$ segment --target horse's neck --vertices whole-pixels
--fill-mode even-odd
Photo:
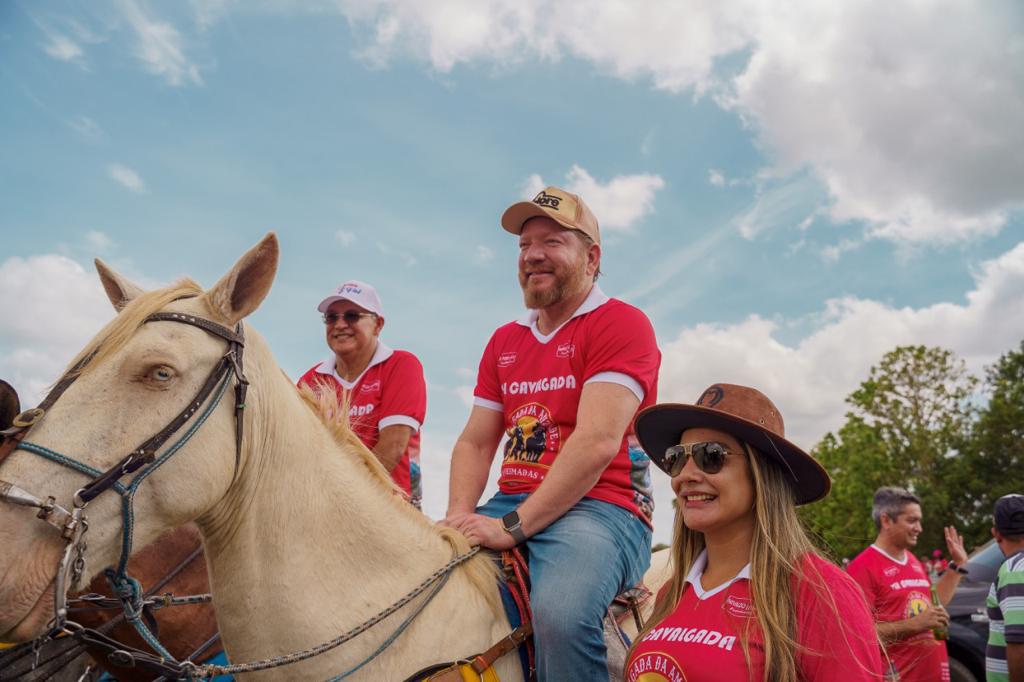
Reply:
[[[312,618],[329,620],[328,631],[348,623],[346,617],[363,610],[378,612],[451,557],[445,542],[421,519],[399,505],[406,504],[376,481],[357,453],[347,452],[283,379],[267,383],[277,395],[263,395],[253,428],[246,435],[246,455],[238,486],[214,512],[201,520],[218,604],[218,618],[229,638],[230,622],[244,623],[255,611],[306,626]]]

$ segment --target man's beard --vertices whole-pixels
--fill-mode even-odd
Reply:
[[[542,291],[531,290],[528,286],[528,279],[523,273],[519,274],[520,285],[523,291],[525,306],[530,309],[539,309],[546,308],[578,294],[585,290],[588,282],[586,274],[587,261],[581,257],[576,264],[553,272],[555,279],[554,285]]]

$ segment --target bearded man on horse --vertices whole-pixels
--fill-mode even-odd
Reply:
[[[639,582],[650,561],[652,500],[647,457],[641,454],[630,425],[638,409],[655,403],[660,355],[651,323],[641,310],[605,295],[595,283],[600,271],[601,244],[597,219],[580,197],[551,186],[532,199],[511,205],[501,217],[504,230],[519,236],[518,274],[528,313],[523,319],[504,325],[492,335],[480,363],[472,413],[453,450],[447,523],[484,547],[502,550],[518,545],[528,550],[538,680],[592,680],[609,678],[601,620],[615,595]],[[501,435],[518,429],[545,437],[539,457],[515,447],[505,449],[497,495],[477,508]]]

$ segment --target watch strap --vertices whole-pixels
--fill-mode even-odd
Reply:
[[[517,545],[525,542],[527,538],[521,527],[521,521],[517,511],[514,510],[501,517],[501,523],[504,530],[510,534]]]
[[[951,561],[947,564],[947,568],[948,568],[962,575],[969,575],[969,570],[962,566],[957,565],[956,563]]]

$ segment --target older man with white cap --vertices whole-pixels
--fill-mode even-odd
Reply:
[[[601,245],[597,219],[579,196],[549,186],[532,200],[515,203],[502,215],[501,226],[518,237],[518,275],[528,313],[520,320],[502,326],[493,334],[481,359],[470,418],[453,451],[447,524],[463,531],[471,540],[489,548],[505,549],[522,543],[528,550],[538,680],[608,680],[601,619],[615,595],[639,581],[650,560],[652,504],[648,460],[632,433],[631,422],[639,407],[655,403],[660,355],[651,323],[641,310],[604,294],[595,282],[600,270]],[[476,506],[485,487],[491,462],[503,434],[507,436],[497,494],[481,507]]]
[[[318,310],[323,316],[327,344],[332,352],[328,358],[309,369],[298,381],[299,387],[308,386],[316,392],[333,389],[340,400],[348,400],[350,422],[354,431],[364,444],[371,449],[415,506],[420,507],[422,492],[419,460],[420,432],[426,409],[426,389],[422,365],[412,352],[390,349],[379,338],[385,322],[380,298],[374,287],[364,282],[352,280],[343,283],[319,303]]]

